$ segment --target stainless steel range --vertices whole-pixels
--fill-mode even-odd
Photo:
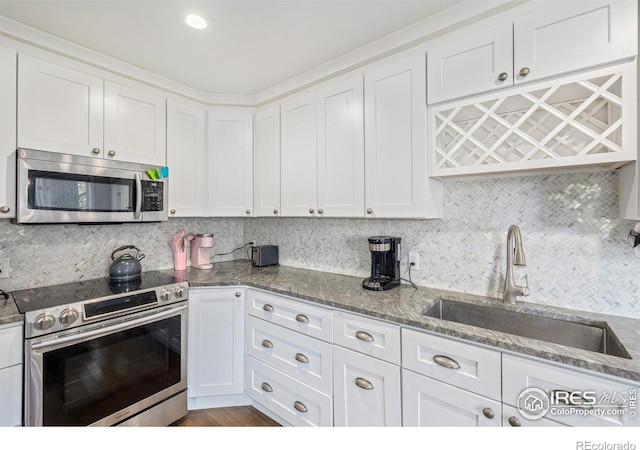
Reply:
[[[188,283],[162,272],[145,272],[140,279],[127,283],[115,284],[107,278],[13,292],[18,309],[25,314],[25,426],[95,425],[99,426],[120,425],[165,426],[187,414],[187,319]]]

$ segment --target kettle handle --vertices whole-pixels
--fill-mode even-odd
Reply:
[[[120,251],[128,249],[134,249],[138,252],[140,252],[140,251],[136,246],[132,245],[124,245],[126,246],[122,246],[114,250],[111,255],[111,259],[114,261],[116,261],[115,254]]]

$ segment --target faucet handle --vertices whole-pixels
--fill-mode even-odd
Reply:
[[[528,275],[525,274],[525,286],[522,286],[520,287],[522,294],[520,295],[524,296],[528,296],[530,295],[530,291],[528,283]]]

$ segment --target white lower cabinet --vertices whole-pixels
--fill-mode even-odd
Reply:
[[[334,420],[336,426],[401,426],[402,422],[400,367],[396,365],[356,352],[335,346],[333,355],[334,373]]]
[[[0,328],[0,427],[9,426],[21,426],[23,422],[22,417],[23,369],[23,331],[22,324],[13,324]]]
[[[188,389],[189,409],[198,409],[216,406],[224,406],[248,403],[243,394],[244,382],[243,378],[244,320],[244,302],[245,296],[243,288],[199,288],[189,290]]]
[[[447,384],[413,372],[403,369],[402,376],[403,426],[429,426],[433,427],[454,426],[474,427],[485,426],[501,427],[501,403],[468,391],[463,390]]]

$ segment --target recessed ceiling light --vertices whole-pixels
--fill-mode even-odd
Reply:
[[[184,9],[180,11],[180,16],[182,17],[186,24],[195,29],[201,30],[207,28],[207,22],[203,14],[195,10],[189,9]]]

